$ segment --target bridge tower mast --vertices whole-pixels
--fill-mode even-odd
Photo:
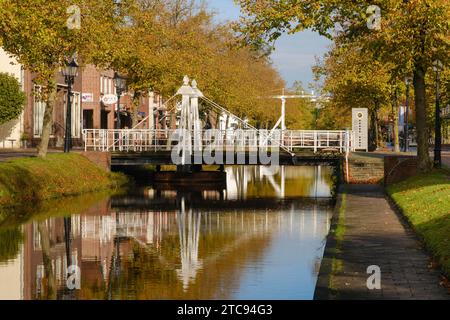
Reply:
[[[202,151],[202,128],[199,113],[199,98],[203,97],[203,93],[198,89],[196,80],[192,80],[192,86],[189,84],[190,80],[188,76],[185,76],[183,80],[183,86],[178,90],[177,95],[182,95],[181,110],[181,114],[179,128],[178,128],[181,134],[181,148],[182,146],[181,165],[178,166],[178,170],[184,172],[192,172],[196,166],[192,164],[192,159],[194,154]]]

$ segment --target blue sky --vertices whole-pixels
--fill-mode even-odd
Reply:
[[[315,56],[321,57],[327,50],[331,42],[325,38],[315,33],[309,31],[305,31],[294,35],[284,35],[276,42],[276,50],[272,56],[273,61],[275,66],[286,81],[289,87],[296,79],[302,81],[307,88],[308,83],[313,82],[313,76],[311,68],[315,63]],[[218,14],[217,19],[222,20],[233,20],[238,18],[240,12],[239,7],[234,4],[232,0],[208,0],[210,7]]]

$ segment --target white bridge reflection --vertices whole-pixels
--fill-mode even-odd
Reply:
[[[145,193],[140,195],[140,203],[127,196],[116,206],[116,199],[106,199],[84,212],[66,217],[58,216],[26,224],[22,228],[25,234],[17,260],[22,263],[9,265],[19,269],[21,297],[25,299],[73,299],[82,298],[110,299],[129,298],[133,299],[162,298],[233,298],[232,292],[238,292],[241,277],[251,282],[257,268],[284,263],[283,259],[302,259],[286,264],[296,266],[294,281],[309,281],[298,285],[303,288],[311,288],[321,257],[325,238],[328,233],[331,210],[327,200],[300,200],[295,196],[326,195],[330,190],[324,169],[310,167],[306,170],[284,168],[274,175],[249,167],[227,168],[229,182],[225,197],[218,201],[213,191],[201,192],[201,200],[210,207],[199,209],[192,195],[185,192]],[[81,267],[81,289],[69,293],[66,288],[67,270],[69,263]],[[256,200],[263,205],[256,207],[251,199],[258,195],[268,198]],[[177,203],[172,210],[163,205],[165,200]],[[266,282],[260,281],[251,284],[258,287]],[[159,296],[151,296],[150,292],[157,292]],[[158,209],[153,203],[163,206]],[[4,265],[0,265],[0,274]]]

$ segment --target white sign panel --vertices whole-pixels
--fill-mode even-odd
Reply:
[[[354,137],[353,148],[356,152],[356,150],[363,150],[368,151],[368,108],[356,108],[352,110],[352,126]]]
[[[81,100],[82,102],[89,103],[93,103],[94,101],[94,97],[93,93],[82,93]]]
[[[112,105],[117,103],[118,101],[118,97],[116,95],[110,94],[106,94],[108,95],[104,95],[101,100],[105,105]]]

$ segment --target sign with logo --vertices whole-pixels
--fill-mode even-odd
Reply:
[[[368,108],[356,108],[352,110],[352,126],[354,137],[354,142],[353,150],[363,150],[368,151]]]
[[[82,93],[81,100],[82,102],[89,103],[93,103],[94,101],[94,97],[93,93]]]
[[[116,95],[112,94],[107,94],[103,96],[101,100],[105,105],[112,105],[117,103],[118,101],[118,99]]]

